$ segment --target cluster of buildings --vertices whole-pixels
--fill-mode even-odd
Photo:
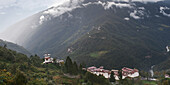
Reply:
[[[105,70],[103,66],[99,67],[99,68],[92,66],[93,67],[89,67],[88,66],[87,71],[97,75],[97,76],[102,75],[106,78],[110,78],[111,71],[107,70]],[[84,70],[85,70],[85,69],[84,68]]]
[[[84,67],[84,70],[87,70],[87,71],[97,75],[97,76],[102,75],[106,78],[110,78],[111,72],[114,72],[114,76],[116,80],[119,80],[119,72],[118,74],[119,70],[105,70],[103,66],[102,66],[98,68],[94,66],[90,67],[89,67],[86,69]],[[134,78],[139,76],[139,70],[135,69],[132,69],[125,67],[123,68],[122,69],[122,79],[123,79],[127,78],[125,77]]]
[[[119,80],[119,70],[107,70],[103,68],[105,67],[101,66],[98,68],[94,66],[90,67],[86,68],[88,69],[84,68],[82,69],[85,70],[98,76],[101,75],[102,75],[106,78],[110,78],[111,72],[114,72],[114,76],[116,80]],[[125,67],[123,68],[122,69],[122,79],[125,79],[126,77],[130,78],[134,78],[139,76],[139,70],[137,69],[133,69]],[[43,63],[45,64],[54,63],[58,63],[60,66],[63,62],[64,64],[64,60],[56,59],[54,62],[54,60],[51,56],[50,58],[50,54],[45,54],[44,56],[44,60],[45,59]],[[165,78],[170,78],[170,75],[166,74],[165,73]]]
[[[110,78],[111,72],[114,72],[115,75],[114,76],[116,80],[119,80],[119,72],[118,74],[119,70],[107,70],[103,68],[105,67],[101,66],[98,68],[94,66],[91,67],[86,68],[88,69],[84,68],[83,69],[83,70],[87,70],[87,71],[97,75],[97,76],[102,75],[106,78]],[[136,69],[132,69],[124,67],[123,69],[122,67],[122,79],[126,78],[127,77],[134,78],[139,76],[139,71]],[[54,62],[54,60],[51,56],[50,58],[50,54],[46,54],[44,55],[44,59],[45,59],[43,63],[45,64],[54,63],[59,63],[60,66],[63,62],[64,64],[64,60],[56,59]]]

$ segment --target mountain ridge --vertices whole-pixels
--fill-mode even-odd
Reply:
[[[22,53],[28,56],[31,56],[31,53],[29,52],[23,47],[13,43],[12,42],[4,41],[0,39],[0,46],[4,47],[6,44],[6,48],[11,49],[9,50],[13,50],[19,53]]]
[[[27,49],[31,52],[37,54],[41,56],[45,53],[49,53],[56,57],[63,58],[63,56],[70,56],[74,59],[80,62],[84,62],[90,65],[102,65],[108,68],[113,68],[111,67],[120,68],[123,66],[132,67],[138,67],[141,69],[147,69],[151,66],[162,62],[168,59],[169,55],[165,55],[166,51],[165,47],[170,44],[170,38],[168,37],[170,33],[170,24],[168,23],[169,19],[169,11],[170,4],[164,2],[148,3],[135,2],[131,3],[125,2],[116,2],[110,1],[100,0],[91,2],[89,1],[76,2],[68,3],[64,5],[50,8],[44,11],[38,13],[24,20],[19,23],[14,25],[11,29],[14,27],[18,30],[12,34],[18,33],[18,37],[16,39]],[[17,32],[22,29],[22,34]],[[66,8],[70,7],[70,9]]]

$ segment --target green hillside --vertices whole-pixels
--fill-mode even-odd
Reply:
[[[2,46],[2,48],[5,44],[7,48],[13,50],[14,50],[20,53],[27,54],[25,55],[30,56],[32,54],[29,52],[23,47],[13,43],[12,42],[4,41],[0,39],[0,46]]]
[[[95,27],[97,28],[91,31],[80,39],[78,40],[69,47],[73,47],[73,52],[69,54],[67,54],[75,57],[73,58],[79,62],[89,62],[86,64],[91,65],[101,65],[105,66],[109,68],[119,68],[125,66],[133,67],[147,70],[152,65],[158,64],[167,59],[168,55],[165,55],[166,50],[165,47],[168,41],[169,37],[166,36],[170,34],[170,30],[165,27],[150,23],[151,24],[140,24],[133,21],[129,22],[125,22],[119,18],[117,19],[121,21],[116,21],[115,18],[110,15],[109,18],[104,17],[100,19],[104,21],[98,26]],[[166,30],[160,32],[159,28],[161,27]],[[100,26],[100,30],[96,29]]]
[[[140,77],[136,78],[133,80],[130,78],[122,79],[118,81],[112,80],[115,77],[113,77],[110,79],[105,79],[102,75],[98,76],[89,72],[82,70],[83,65],[78,65],[69,58],[71,57],[67,57],[66,62],[60,65],[56,63],[46,64],[42,64],[43,60],[38,56],[37,55],[29,57],[29,59],[26,55],[19,53],[18,53],[15,51],[10,50],[4,47],[0,47],[0,85],[114,85],[113,84],[117,83],[117,85],[146,85],[144,84],[151,85],[157,85],[155,84],[162,85],[168,85],[168,84],[170,81],[169,79],[161,77],[159,76],[162,76],[162,72],[156,72],[158,73],[154,75],[160,80],[158,81],[153,81],[141,80],[141,77],[149,77],[148,73],[143,71],[141,72],[140,73]],[[108,81],[112,81],[112,83],[110,82]],[[121,75],[120,72],[119,75]]]
[[[42,64],[43,60],[38,56],[37,55],[29,57],[29,58],[25,55],[9,49],[2,47],[0,47],[0,85],[82,85],[82,83],[93,83],[93,85],[109,85],[109,81],[102,76],[99,77],[97,76],[82,70],[82,64],[79,68],[76,63],[77,62],[72,62],[72,60],[68,57],[66,61],[66,63],[61,64],[61,66],[58,65],[60,64],[55,63],[47,64]],[[91,77],[93,79],[88,79],[87,77]]]

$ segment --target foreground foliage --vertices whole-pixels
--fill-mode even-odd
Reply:
[[[156,85],[154,84],[163,85],[169,85],[170,83],[170,79],[165,79],[163,78],[156,82],[151,81],[141,80],[140,77],[135,79],[136,80],[128,78],[126,79],[121,79],[120,81],[116,81],[113,76],[109,79],[106,79],[101,75],[98,76],[84,70],[81,69],[85,67],[85,65],[79,64],[81,65],[77,65],[77,63],[72,61],[70,57],[67,57],[67,58],[64,64],[60,64],[60,65],[56,63],[48,64],[42,64],[43,60],[38,56],[36,55],[28,57],[26,55],[10,50],[5,47],[0,47],[0,85],[113,85],[117,84],[122,85]],[[122,75],[120,70],[119,75]],[[110,75],[114,75],[114,73],[113,73]],[[142,73],[140,74],[144,74],[146,73]]]

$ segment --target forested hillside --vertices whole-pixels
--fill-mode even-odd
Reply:
[[[140,72],[140,76],[134,79],[129,78],[121,79],[122,77],[122,71],[120,70],[119,72],[120,80],[118,81],[115,80],[114,73],[111,73],[111,77],[110,79],[106,79],[105,77],[101,75],[97,76],[98,75],[93,74],[82,69],[83,68],[86,66],[83,64],[77,65],[77,63],[72,61],[70,57],[67,57],[65,61],[65,63],[60,64],[56,63],[46,64],[42,64],[43,60],[39,56],[35,55],[28,58],[26,55],[19,53],[18,53],[15,51],[10,50],[4,47],[0,47],[0,85],[83,85],[112,85],[116,83],[119,85],[150,85],[154,84],[163,85],[170,85],[167,83],[170,83],[170,80],[166,78],[164,78],[164,74],[165,72],[155,72],[155,73],[154,77],[160,80],[158,81],[152,81],[142,80],[141,77],[146,78],[150,77],[149,73],[142,71]],[[165,73],[169,74],[169,72],[167,72]]]
[[[20,53],[27,54],[25,55],[30,56],[32,54],[29,52],[23,47],[13,43],[12,42],[4,41],[0,39],[0,46],[4,47],[4,46],[9,49],[14,50]]]
[[[83,83],[92,83],[95,85],[109,85],[109,81],[102,76],[98,77],[97,76],[82,70],[82,65],[79,66],[68,57],[67,57],[65,65],[64,63],[60,65],[56,63],[46,64],[42,64],[43,60],[39,56],[35,55],[28,58],[26,55],[13,51],[4,47],[0,47],[0,85],[62,85],[60,84],[69,85],[80,85]],[[92,77],[92,79],[88,79],[87,77]]]

